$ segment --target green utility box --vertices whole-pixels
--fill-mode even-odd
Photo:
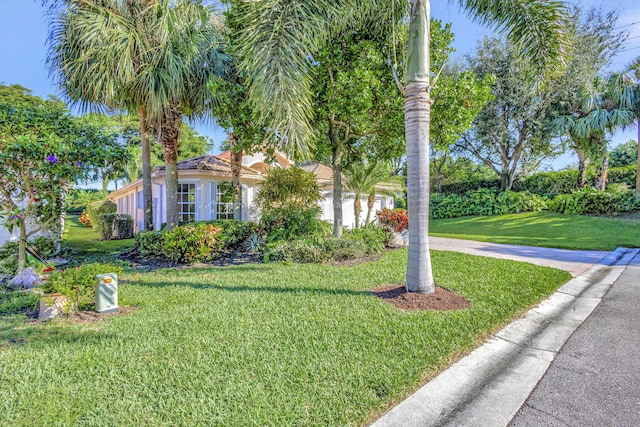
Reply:
[[[96,288],[96,311],[99,313],[110,313],[118,311],[118,279],[116,273],[107,273],[96,276],[96,280],[98,280],[98,284]]]

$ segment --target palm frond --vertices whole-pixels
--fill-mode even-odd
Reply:
[[[568,10],[564,2],[547,0],[504,1],[486,0],[458,0],[456,3],[469,14],[472,19],[488,26],[492,26],[503,32],[513,41],[518,44],[523,54],[530,59],[533,65],[541,71],[548,72],[565,62],[565,55],[568,49],[566,42],[567,35],[566,26],[568,18]]]

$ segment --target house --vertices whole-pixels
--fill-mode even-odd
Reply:
[[[230,182],[232,176],[229,151],[218,155],[205,155],[178,162],[178,188],[179,222],[233,218],[233,193]],[[240,180],[243,191],[243,200],[241,212],[241,219],[255,221],[259,220],[259,212],[253,202],[266,171],[273,167],[288,167],[292,164],[286,157],[278,152],[273,160],[263,153],[243,156]],[[139,232],[144,226],[142,187],[142,180],[139,179],[109,194],[108,198],[117,204],[118,213],[131,215],[134,220],[134,231]],[[332,172],[331,168],[318,164],[302,166],[304,170],[313,172],[325,198],[319,203],[322,211],[321,219],[333,222]],[[166,197],[165,168],[161,165],[152,174],[152,183],[154,226],[158,230],[162,223],[166,222]],[[346,192],[343,196],[343,225],[352,228],[355,224],[354,203],[354,195]],[[393,196],[377,196],[374,209],[393,208]],[[366,215],[366,196],[364,196],[362,216]]]

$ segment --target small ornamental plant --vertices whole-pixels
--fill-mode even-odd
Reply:
[[[377,212],[378,221],[381,227],[394,232],[401,233],[409,228],[408,212],[406,209],[402,209],[398,208],[390,210],[385,208]]]
[[[85,212],[84,210],[79,218],[79,222],[83,224],[86,227],[92,227],[92,223],[86,211]]]
[[[51,271],[47,280],[41,286],[42,291],[48,294],[60,294],[69,298],[63,310],[68,314],[83,310],[92,309],[95,303],[95,295],[97,283],[95,277],[100,274],[109,273],[121,274],[123,271],[122,267],[110,264],[91,263],[64,270],[55,270]]]

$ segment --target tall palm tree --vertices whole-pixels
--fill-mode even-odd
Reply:
[[[278,130],[289,153],[296,154],[309,149],[312,142],[309,67],[309,57],[325,40],[355,20],[370,19],[372,15],[379,14],[380,18],[372,21],[391,31],[403,1],[373,0],[357,2],[346,0],[257,0],[241,4],[246,22],[243,32],[238,34],[244,48],[242,65],[251,77],[250,94],[262,116],[272,127]],[[428,242],[429,174],[429,129],[430,115],[429,34],[430,0],[411,0],[409,13],[410,31],[403,91],[405,98],[405,127],[407,148],[410,239],[406,284],[408,290],[423,293],[432,293],[434,289]],[[499,0],[459,0],[454,2],[467,11],[473,19],[486,24],[493,24],[507,33],[512,40],[520,43],[523,54],[529,57],[543,70],[547,71],[562,58],[566,8],[561,2],[546,0],[509,1]]]
[[[95,109],[127,110],[138,114],[141,143],[144,223],[145,230],[153,229],[152,194],[150,148],[148,129],[149,111],[159,107],[151,105],[152,74],[142,74],[147,80],[144,84],[131,85],[144,65],[150,62],[152,52],[147,33],[149,12],[157,4],[154,0],[129,1],[117,0],[51,0],[51,30],[48,41],[50,48],[49,65],[56,75],[59,86],[69,100],[85,109]]]
[[[177,165],[180,129],[184,114],[194,117],[202,117],[211,100],[206,84],[211,76],[221,74],[226,68],[226,57],[221,51],[221,21],[211,7],[203,5],[201,0],[52,0],[55,13],[50,37],[52,68],[57,71],[61,86],[70,99],[82,103],[89,103],[138,112],[142,145],[145,228],[151,227],[151,167],[148,134],[152,128],[159,136],[166,167],[166,213],[167,229],[178,223],[177,185]]]

